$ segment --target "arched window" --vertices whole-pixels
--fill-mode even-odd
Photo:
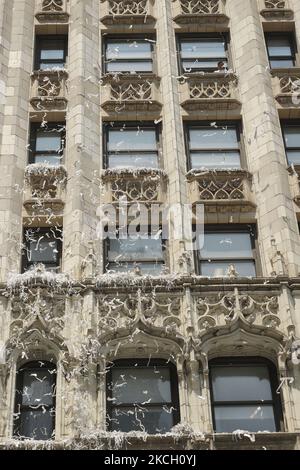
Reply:
[[[53,363],[42,361],[25,363],[17,372],[15,408],[14,431],[15,437],[39,440],[48,440],[53,437],[55,428],[55,407],[56,367]]]
[[[214,360],[210,362],[210,380],[212,407],[214,426],[215,431],[221,433],[227,432],[230,433],[236,430],[246,430],[251,432],[266,431],[273,432],[280,431],[280,423],[282,418],[281,409],[280,398],[276,391],[279,385],[277,379],[276,368],[270,361],[260,358],[223,358]]]
[[[116,430],[125,432],[136,431],[144,431],[150,434],[163,433],[167,432],[180,421],[177,371],[175,366],[163,360],[120,360],[115,362],[108,373],[107,382],[107,396],[108,428],[112,431]]]

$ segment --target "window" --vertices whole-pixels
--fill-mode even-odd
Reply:
[[[290,68],[295,66],[296,56],[296,51],[295,40],[292,34],[282,34],[270,33],[266,35],[266,42],[269,60],[271,68]]]
[[[132,271],[136,268],[140,268],[142,274],[157,275],[161,274],[165,262],[164,257],[164,243],[158,233],[151,236],[150,231],[149,233],[128,235],[128,237],[124,239],[120,237],[115,239],[108,239],[106,245],[107,251],[106,255],[107,263],[106,270],[111,273],[120,272],[125,272]]]
[[[14,432],[15,437],[39,440],[48,440],[54,437],[55,425],[55,407],[56,367],[53,363],[42,361],[27,363],[18,370],[17,375],[16,388],[15,409]]]
[[[187,136],[189,155],[189,169],[238,169],[241,167],[240,158],[240,133],[238,125],[226,122],[216,122],[208,124],[190,125],[187,129]]]
[[[37,264],[43,263],[48,271],[57,271],[60,266],[62,251],[62,230],[57,228],[26,228],[24,231],[24,239],[23,260],[23,272],[32,269]]]
[[[175,366],[169,362],[161,360],[148,360],[141,360],[119,361],[115,362],[108,375],[107,388],[107,405],[109,429],[112,431],[128,432],[133,431],[145,431],[150,434],[163,433],[167,432],[180,421],[177,372]]]
[[[65,67],[67,55],[67,36],[60,36],[55,35],[51,36],[36,36],[36,53],[35,70],[41,70],[64,69]]]
[[[125,124],[122,126],[106,126],[106,140],[105,144],[106,150],[106,164],[108,168],[159,168],[159,136],[158,129],[153,126],[145,124],[141,125],[135,124]]]
[[[256,266],[254,253],[255,241],[255,229],[251,226],[243,226],[227,225],[225,226],[206,226],[204,233],[204,245],[199,250],[200,274],[207,277],[227,277],[230,266],[234,266],[240,277],[256,277]]]
[[[280,430],[280,421],[281,417],[279,396],[275,393],[278,386],[276,376],[276,369],[269,361],[258,358],[252,358],[246,359],[240,358],[230,359],[225,359],[215,360],[210,363],[210,370],[211,392],[214,426],[215,431],[221,433],[230,433],[239,429],[246,430],[252,432],[264,431],[275,432]]]
[[[283,124],[283,133],[286,151],[287,159],[289,164],[300,165],[300,122],[290,122]]]
[[[31,129],[29,160],[30,163],[43,163],[55,166],[62,164],[65,142],[65,123],[48,123],[47,126],[42,128],[40,123],[38,124],[32,124]]]
[[[204,37],[184,38],[179,38],[179,46],[181,61],[181,68],[183,72],[190,72],[205,71],[210,72],[226,70],[228,66],[227,49],[227,45],[225,37],[221,36]]]
[[[141,39],[132,37],[127,39],[108,39],[105,44],[105,72],[142,73],[149,73],[153,72],[153,44],[156,42],[152,39],[145,38]]]

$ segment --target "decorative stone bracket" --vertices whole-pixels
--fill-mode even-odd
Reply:
[[[184,109],[188,111],[197,111],[200,109],[204,109],[227,110],[240,108],[241,104],[238,98],[237,77],[233,74],[227,74],[216,72],[214,73],[187,73],[182,77],[180,77],[179,85],[181,98],[181,104]]]
[[[155,22],[154,8],[155,0],[101,0],[101,20],[105,25],[122,24],[150,24]]]
[[[300,68],[290,69],[290,72],[287,71],[273,70],[272,71],[273,78],[272,79],[273,92],[276,99],[279,104],[283,107],[299,107],[300,103]]]
[[[190,183],[190,195],[192,204],[198,202],[203,204],[207,210],[209,206],[219,207],[222,206],[239,206],[243,212],[252,211],[256,206],[254,202],[254,196],[252,190],[252,176],[245,170],[228,171],[212,170],[197,173],[196,171],[188,173],[187,179]]]
[[[173,17],[175,22],[181,25],[190,24],[225,24],[229,22],[229,18],[225,14],[225,0],[172,0],[173,4]]]
[[[105,186],[105,203],[117,202],[122,199],[127,201],[128,203],[139,202],[149,203],[154,202],[158,203],[164,201],[166,196],[166,191],[167,177],[164,171],[160,170],[143,168],[145,169],[141,169],[107,170],[102,173],[102,180]]]
[[[69,5],[69,0],[38,0],[37,12],[35,16],[37,20],[41,23],[67,23],[69,20],[69,11],[68,13]]]
[[[67,104],[67,87],[66,83],[68,74],[65,70],[43,70],[33,72],[32,77],[31,97],[30,102],[33,108],[40,111],[47,110],[66,110]]]
[[[259,0],[260,4],[260,12],[263,17],[267,20],[289,20],[293,19],[294,15],[293,10],[290,9],[289,2],[288,0]]]

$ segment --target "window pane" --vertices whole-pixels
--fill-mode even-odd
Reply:
[[[64,58],[65,45],[65,41],[64,40],[60,40],[54,39],[56,40],[46,39],[48,40],[43,40],[38,42],[38,45],[40,45],[40,56],[41,60],[47,59],[48,60],[56,59],[63,60]]]
[[[53,417],[51,411],[37,410],[30,410],[26,411],[22,411],[20,421],[20,428],[18,434],[21,436],[37,440],[47,440],[51,439],[54,430],[53,425]]]
[[[196,58],[226,58],[225,42],[221,39],[202,39],[197,41],[182,41],[181,44],[182,57],[187,59]]]
[[[190,150],[209,149],[239,149],[239,144],[238,142],[236,129],[232,127],[223,126],[218,128],[210,127],[205,127],[196,129],[190,129],[189,133],[190,135]]]
[[[240,261],[233,260],[225,262],[217,262],[213,261],[209,262],[201,262],[201,274],[202,276],[214,278],[219,277],[224,277],[228,276],[228,272],[230,264],[234,264],[236,270],[237,270],[239,277],[256,277],[256,273],[255,262],[249,261]]]
[[[106,59],[152,59],[151,45],[149,42],[132,40],[133,41],[119,42],[108,42],[106,50]]]
[[[289,68],[294,67],[294,61],[289,59],[275,60],[272,59],[270,62],[271,67],[274,68]]]
[[[112,273],[120,273],[133,272],[135,268],[139,267],[143,275],[147,275],[156,276],[160,275],[164,266],[164,261],[157,261],[152,263],[147,262],[147,263],[134,262],[130,263],[130,262],[121,263],[115,262],[117,263],[108,263],[107,270]]]
[[[240,162],[240,154],[238,151],[230,152],[197,152],[193,151],[191,154],[191,163],[192,169],[210,168],[219,169],[233,169],[241,167]]]
[[[150,62],[145,61],[135,62],[119,62],[115,61],[117,62],[109,62],[107,65],[107,71],[110,72],[128,72],[132,73],[137,72],[135,73],[142,72],[152,72],[152,63]]]
[[[36,154],[34,158],[34,163],[42,163],[54,166],[58,166],[61,165],[63,157],[56,154],[45,154],[47,155]]]
[[[222,433],[225,432],[230,433],[236,430],[244,430],[252,432],[265,431],[276,432],[276,427],[273,407],[269,405],[261,405],[257,406],[232,406],[228,407],[216,406],[214,410],[215,412],[216,432]]]
[[[188,72],[194,69],[200,69],[198,70],[205,69],[210,69],[215,70],[219,69],[218,63],[219,65],[220,60],[217,60],[207,61],[199,59],[196,59],[192,61],[190,60],[183,60],[183,67],[186,72]],[[227,63],[224,59],[223,63],[223,67],[227,69]]]
[[[142,168],[146,167],[147,168],[158,168],[158,155],[155,153],[139,154],[136,152],[128,154],[124,154],[118,153],[109,154],[108,163],[109,168]]]
[[[165,433],[169,431],[173,426],[173,415],[166,405],[165,409],[158,407],[151,407],[150,409],[144,408],[138,409],[137,407],[133,408],[127,407],[114,409],[112,415],[112,430],[124,432],[137,431],[145,431],[150,434]]]
[[[152,367],[142,368],[138,367],[134,368],[119,368],[119,367],[112,370],[113,389],[112,390],[114,399],[113,404],[147,404],[144,402],[154,403],[171,402],[170,370],[167,368]]]
[[[291,56],[292,54],[292,50],[290,38],[282,36],[278,37],[271,37],[267,38],[267,44],[270,56],[280,56],[278,57]]]
[[[59,152],[61,149],[61,135],[56,131],[38,131],[36,137],[36,151],[54,151]]]
[[[43,368],[38,369],[29,369],[23,373],[23,382],[22,401],[22,405],[30,405],[34,406],[41,405],[53,405],[53,396],[54,390],[53,381],[53,377],[47,369]],[[21,371],[18,373],[22,373]]]
[[[297,146],[300,150],[300,126],[289,126],[284,128],[284,136],[287,149],[288,148],[297,148]]]
[[[48,238],[42,235],[36,237],[40,239],[36,241],[29,242],[29,251],[28,255],[29,261],[38,263],[41,262],[57,262],[58,255],[57,242],[55,239]]]
[[[200,251],[201,257],[205,259],[210,258],[217,259],[224,258],[228,258],[232,259],[237,258],[253,258],[250,234],[248,233],[228,233],[205,233],[204,240],[204,247]]]
[[[292,164],[300,165],[300,149],[299,151],[295,150],[296,151],[287,151],[287,155],[288,161],[291,165]]]
[[[156,134],[155,130],[149,129],[144,129],[146,130],[136,128],[131,130],[109,130],[108,146],[108,150],[116,152],[119,151],[129,151],[133,150],[146,151],[150,151],[157,150]]]
[[[268,367],[261,365],[255,365],[251,366],[212,366],[211,373],[214,401],[257,401],[272,400],[272,394]]]
[[[110,240],[110,247],[108,257],[109,261],[136,261],[150,259],[148,260],[163,259],[163,252],[162,243],[161,239],[135,239],[129,238],[125,240]]]

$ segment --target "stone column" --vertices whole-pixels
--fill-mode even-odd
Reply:
[[[34,38],[34,12],[35,2],[28,0],[1,1],[4,8],[4,14],[3,18],[6,23],[5,33],[1,50],[5,57],[2,71],[8,64],[8,71],[6,80],[5,101],[3,109],[2,145],[0,151],[0,164],[1,168],[0,183],[0,192],[1,196],[0,211],[0,280],[5,281],[10,272],[19,272],[21,263],[20,243],[22,234],[22,214],[24,170],[27,163],[27,143],[29,116],[29,108],[28,103],[30,88],[30,74],[32,70],[32,65]],[[9,38],[7,29],[11,31]],[[3,49],[9,47],[9,52]]]
[[[246,2],[242,0],[230,0],[226,2],[228,15],[231,19],[231,27],[233,66],[239,76],[239,85],[243,108],[245,144],[249,171],[254,175],[253,183],[257,206],[257,219],[260,251],[259,255],[262,262],[263,275],[268,276],[272,274],[273,269],[271,260],[274,254],[274,245],[272,248],[272,237],[274,237],[277,250],[281,253],[285,266],[285,273],[294,276],[298,274],[300,265],[300,240],[296,217],[289,184],[285,152],[276,103],[272,92],[271,77],[267,72],[269,66],[267,56],[263,32],[257,2]]]
[[[63,270],[78,280],[82,273],[82,263],[86,258],[90,249],[89,241],[96,238],[96,226],[97,222],[96,213],[99,202],[99,181],[98,177],[100,166],[100,110],[99,87],[96,67],[100,59],[99,38],[99,0],[70,0],[69,57],[68,109],[66,126],[67,138],[66,165],[68,173],[68,181],[64,222],[64,239]]]

